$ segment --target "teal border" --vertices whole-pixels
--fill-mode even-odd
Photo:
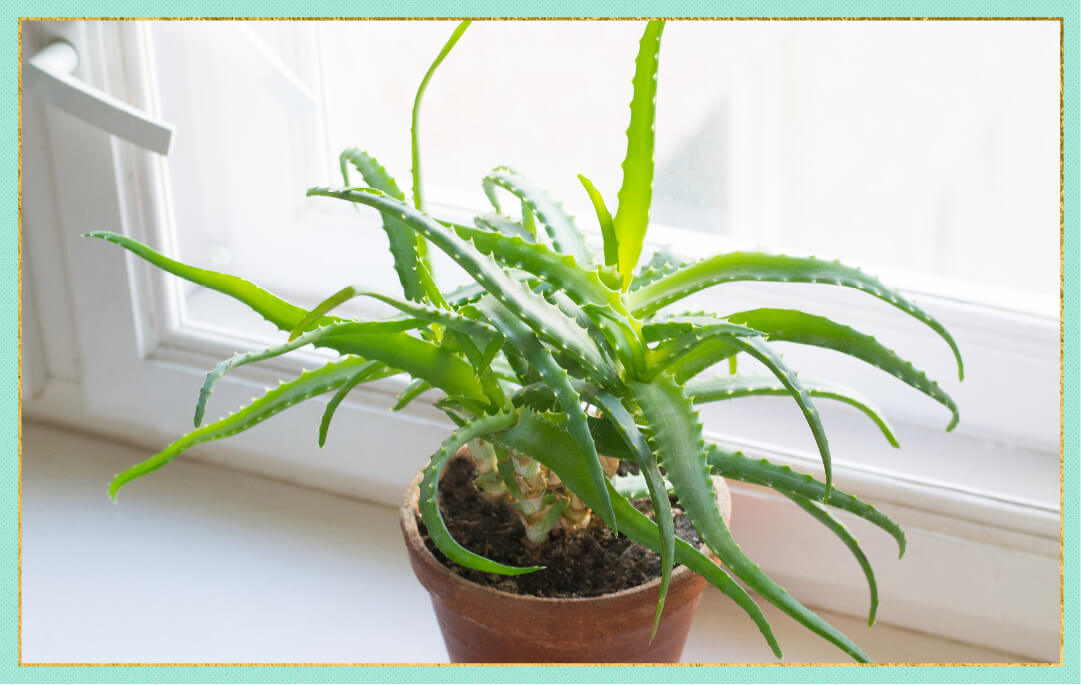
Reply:
[[[927,682],[1079,682],[1079,670],[1078,517],[1079,239],[1079,8],[1077,0],[983,1],[879,1],[771,0],[728,2],[689,0],[584,3],[555,0],[441,2],[417,0],[312,3],[301,6],[281,0],[135,2],[124,0],[79,3],[14,1],[0,8],[0,81],[4,96],[0,100],[0,287],[0,663],[0,682],[114,682],[254,682],[551,682]],[[18,60],[18,18],[54,16],[549,16],[578,17],[610,16],[837,17],[1064,17],[1064,323],[1064,560],[1064,663],[1060,666],[650,667],[166,667],[17,667],[18,565],[17,527],[18,475]]]

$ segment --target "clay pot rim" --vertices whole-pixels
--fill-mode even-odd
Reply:
[[[419,493],[419,484],[424,474],[418,473],[410,483],[406,490],[403,502],[400,508],[400,522],[408,545],[417,550],[418,556],[426,566],[440,569],[440,574],[453,584],[478,590],[511,601],[545,604],[585,603],[599,603],[631,598],[639,594],[647,593],[657,595],[662,578],[658,577],[643,584],[615,592],[589,597],[542,597],[508,592],[474,582],[455,573],[435,557],[423,542],[417,525]],[[685,565],[678,565],[673,568],[670,584],[684,581],[687,576],[698,576]],[[709,556],[710,551],[703,545],[701,550]]]

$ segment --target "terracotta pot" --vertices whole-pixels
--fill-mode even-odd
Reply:
[[[681,565],[674,570],[660,625],[653,641],[649,642],[660,579],[615,593],[592,598],[548,598],[513,594],[483,586],[454,574],[430,553],[422,540],[417,526],[418,476],[407,490],[399,516],[413,571],[430,595],[451,661],[462,663],[608,663],[631,662],[662,663],[678,661],[706,581]],[[721,478],[715,478],[715,488],[726,521],[731,511],[728,489]]]

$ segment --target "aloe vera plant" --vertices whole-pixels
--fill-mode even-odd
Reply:
[[[419,108],[426,85],[470,23],[459,24],[423,79],[415,100],[412,127],[412,202],[371,154],[350,148],[340,155],[343,186],[309,188],[308,195],[345,201],[380,212],[404,295],[399,297],[349,285],[309,311],[289,303],[243,279],[181,264],[127,237],[110,233],[88,234],[122,246],[165,271],[239,300],[289,335],[283,344],[226,359],[208,374],[195,409],[196,429],[149,459],[117,475],[109,487],[113,498],[123,485],[168,463],[191,446],[241,432],[300,402],[329,394],[318,438],[322,446],[336,407],[358,385],[404,372],[413,378],[394,408],[400,409],[429,388],[443,392],[437,404],[457,426],[424,468],[419,509],[431,539],[448,558],[467,567],[498,574],[528,574],[539,567],[512,567],[465,549],[451,537],[437,506],[441,472],[451,456],[466,445],[477,466],[477,486],[492,497],[506,498],[520,514],[530,539],[541,545],[555,529],[571,536],[593,517],[659,554],[663,564],[655,617],[661,617],[674,563],[685,564],[733,599],[751,617],[777,656],[782,652],[749,589],[860,662],[868,658],[852,641],[789,595],[741,551],[717,509],[710,474],[773,488],[836,534],[855,556],[871,588],[869,623],[873,623],[878,601],[873,570],[855,539],[829,511],[831,507],[865,519],[895,538],[903,555],[905,535],[885,514],[833,486],[830,447],[815,402],[824,399],[850,404],[871,419],[893,446],[897,441],[878,408],[853,390],[797,375],[774,348],[775,341],[817,346],[846,354],[871,364],[947,407],[956,426],[958,411],[952,399],[922,372],[870,336],[836,322],[793,309],[670,313],[665,308],[700,290],[739,280],[830,284],[863,291],[925,324],[948,345],[963,376],[960,350],[944,327],[905,297],[855,268],[811,258],[736,252],[684,263],[662,252],[640,267],[652,195],[656,82],[663,21],[647,22],[635,66],[623,178],[614,215],[589,179],[579,177],[595,209],[604,249],[596,254],[563,207],[519,172],[499,167],[481,181],[496,213],[476,217],[474,226],[457,225],[428,215],[423,200],[418,136]],[[760,395],[783,395],[797,403],[817,444],[825,474],[823,480],[705,442],[697,409],[699,404]],[[308,344],[337,350],[341,358],[294,378],[217,422],[201,425],[214,384],[233,368],[286,353]],[[427,253],[432,246],[452,258],[476,283],[452,292],[440,291]],[[384,320],[346,320],[330,312],[355,297],[376,298],[401,312]],[[718,562],[674,535],[669,494],[673,494]],[[768,374],[722,373],[706,378],[710,368],[741,355],[758,361]],[[652,499],[656,522],[629,504],[636,496]],[[509,195],[523,209],[516,219],[502,213],[501,199]],[[636,465],[636,475],[616,476],[620,460]]]

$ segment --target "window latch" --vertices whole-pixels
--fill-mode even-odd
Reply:
[[[29,59],[23,69],[23,84],[29,92],[47,102],[100,129],[134,144],[162,155],[168,155],[174,130],[173,126],[150,116],[146,113],[102,91],[92,87],[72,74],[79,63],[79,55],[72,43],[57,39]]]

